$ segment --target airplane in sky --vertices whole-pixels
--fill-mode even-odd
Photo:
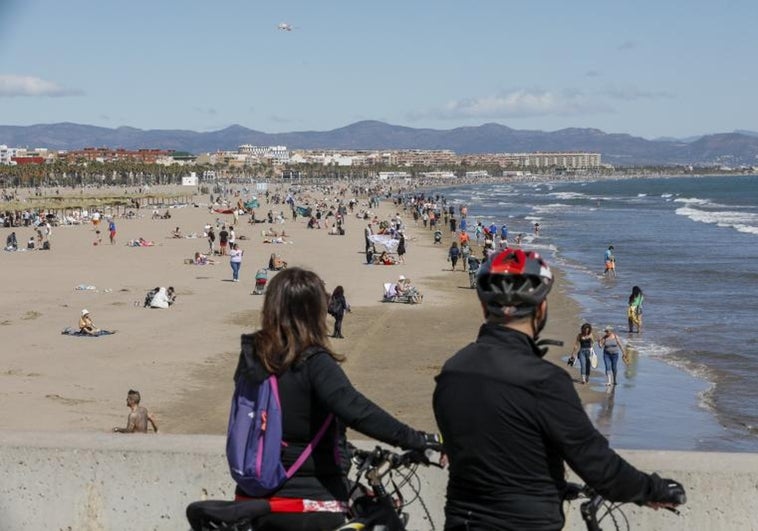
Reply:
[[[277,25],[277,29],[281,30],[279,31],[284,31],[291,32],[294,28],[291,24],[285,23],[281,23]]]

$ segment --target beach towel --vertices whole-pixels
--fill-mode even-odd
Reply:
[[[368,237],[371,242],[375,244],[379,244],[384,246],[389,252],[396,252],[397,248],[399,244],[400,240],[396,239],[389,235],[379,234],[371,235]]]
[[[77,329],[69,327],[66,327],[60,334],[65,335],[79,337],[98,337],[107,335],[111,335],[116,333],[116,331],[101,330],[94,334],[87,334],[82,332]]]
[[[233,213],[235,209],[215,209],[213,210],[215,213],[224,214],[233,214]]]

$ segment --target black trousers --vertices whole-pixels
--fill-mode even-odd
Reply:
[[[342,337],[342,326],[343,316],[339,316],[341,317],[335,317],[335,320],[333,336],[338,337]]]

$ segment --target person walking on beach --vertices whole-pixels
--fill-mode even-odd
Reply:
[[[406,252],[404,231],[399,231],[399,241],[397,249],[398,259],[398,263],[405,263],[404,256]]]
[[[214,244],[216,237],[213,227],[209,227],[207,233],[208,237],[209,249],[209,254],[213,256],[214,250]]]
[[[109,222],[108,228],[109,232],[109,237],[111,245],[115,245],[116,227],[115,221],[112,218]]]
[[[223,257],[227,254],[227,247],[229,235],[225,225],[223,225],[220,232],[219,231],[220,253]]]
[[[642,306],[644,299],[643,291],[637,286],[633,286],[632,291],[629,297],[627,314],[628,320],[628,329],[629,333],[634,333],[634,326],[637,326],[637,333],[641,332],[642,320]]]
[[[605,269],[603,275],[608,276],[616,277],[615,261],[615,257],[613,253],[614,249],[614,245],[609,245],[608,249],[605,252],[604,257],[604,261]]]
[[[230,259],[230,264],[232,271],[233,275],[232,282],[239,282],[239,273],[242,263],[243,251],[238,247],[236,243],[232,243],[231,248],[229,253]]]
[[[460,250],[456,241],[453,241],[449,249],[448,260],[452,265],[452,271],[455,271],[456,269],[457,262],[460,256]]]
[[[603,355],[606,375],[607,377],[607,386],[617,385],[617,369],[619,354],[624,355],[624,348],[619,337],[615,334],[612,325],[607,325],[604,330],[604,334],[598,342],[599,346],[603,349]]]
[[[589,380],[591,369],[591,355],[595,338],[592,332],[592,326],[588,323],[583,323],[576,338],[575,344],[571,354],[570,361],[572,365],[576,355],[579,359],[580,365],[581,384],[586,384]]]
[[[148,433],[148,424],[152,425],[154,432],[158,432],[157,424],[153,415],[149,413],[145,407],[140,406],[141,397],[138,391],[130,389],[128,392],[126,402],[131,411],[130,412],[127,421],[127,425],[125,428],[117,427],[112,428],[114,433]]]
[[[346,312],[350,312],[351,310],[350,306],[346,300],[343,286],[338,285],[331,295],[328,306],[328,313],[333,316],[335,320],[332,338],[344,338],[342,331],[342,323]]]

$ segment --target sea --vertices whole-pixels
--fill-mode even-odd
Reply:
[[[605,394],[603,399],[587,406],[587,414],[616,448],[756,452],[758,446],[758,176],[701,176],[693,177],[603,179],[587,181],[528,182],[458,186],[443,192],[449,202],[468,205],[469,231],[477,221],[507,225],[511,242],[517,234],[523,234],[522,247],[538,251],[561,271],[569,293],[581,309],[579,318],[592,324],[596,333],[611,324],[630,349],[632,363],[619,369],[619,386],[606,388],[602,359],[590,385]],[[645,292],[642,333],[627,333],[626,307],[629,294],[635,284]],[[604,251],[613,244],[617,270],[616,278],[603,277]],[[539,235],[533,231],[535,222],[540,224]],[[563,347],[566,358],[572,346]]]

